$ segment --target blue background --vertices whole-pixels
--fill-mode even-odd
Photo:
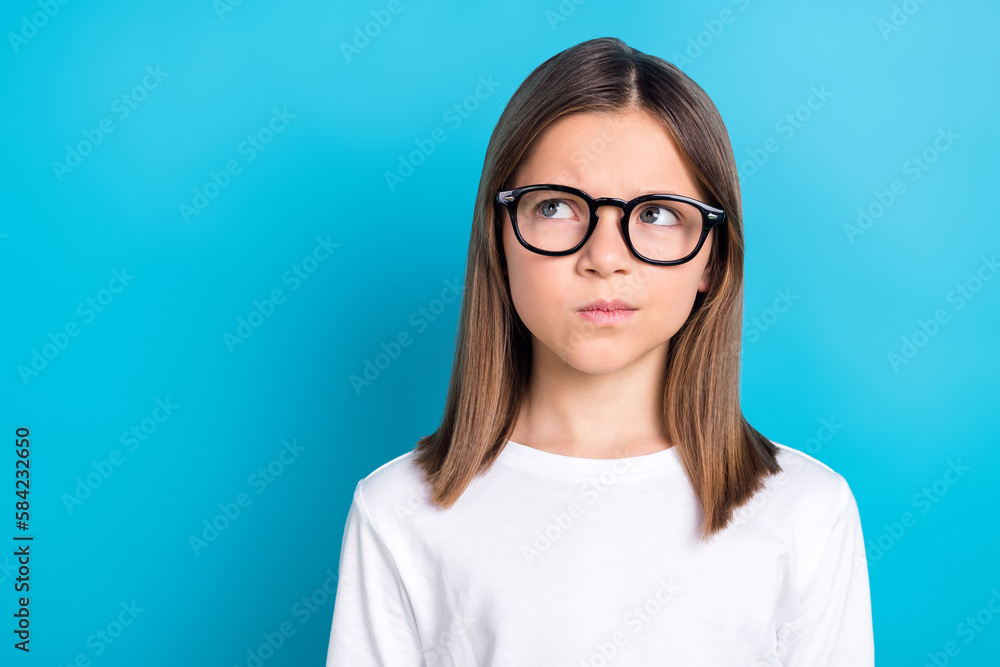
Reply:
[[[1000,457],[996,432],[1000,282],[987,262],[1000,252],[1000,235],[988,202],[997,189],[998,6],[985,2],[620,2],[518,2],[448,7],[400,0],[401,12],[349,58],[342,50],[387,3],[222,3],[18,2],[0,9],[4,144],[0,190],[0,275],[3,298],[1,429],[8,444],[18,425],[31,428],[31,656],[12,649],[14,557],[0,556],[3,664],[70,665],[80,653],[97,665],[239,665],[285,622],[295,630],[264,665],[322,664],[327,649],[335,580],[344,523],[356,481],[433,431],[442,413],[459,306],[436,301],[451,281],[462,283],[473,204],[489,134],[514,89],[541,61],[584,39],[609,35],[678,64],[711,95],[727,125],[742,175],[747,247],[742,401],[749,421],[771,439],[809,452],[846,477],[859,504],[868,550],[878,664],[923,665],[953,641],[960,650],[947,664],[992,665],[1000,654],[1000,619],[984,609],[1000,585],[995,490]],[[413,339],[370,384],[356,390],[350,380],[404,331]],[[384,177],[438,127],[447,139],[391,189]],[[6,451],[2,487],[3,542],[13,545],[14,452]],[[277,288],[284,300],[237,344],[225,339]],[[444,114],[475,92],[482,76],[497,87],[457,124]],[[111,645],[95,639],[132,602],[142,610]],[[101,127],[113,126],[80,160],[66,154]],[[443,190],[449,196],[415,211],[416,198]],[[191,545],[212,521],[223,527],[200,547]],[[235,519],[218,518],[237,499],[250,500]],[[959,624],[979,613],[980,630],[962,633]],[[852,234],[861,208],[871,211],[871,223]],[[945,476],[951,462],[968,468],[961,477]],[[247,137],[260,135],[261,150],[251,153]]]

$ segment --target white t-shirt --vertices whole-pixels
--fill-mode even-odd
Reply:
[[[767,478],[765,489],[737,511],[732,523],[707,544],[696,541],[701,512],[675,447],[647,455],[618,459],[590,459],[553,454],[509,440],[489,472],[475,478],[453,507],[443,511],[429,502],[427,486],[408,452],[386,463],[358,483],[348,515],[342,545],[327,667],[527,667],[594,667],[670,665],[681,667],[863,667],[875,665],[867,562],[857,504],[845,478],[815,458],[777,442],[783,473]]]

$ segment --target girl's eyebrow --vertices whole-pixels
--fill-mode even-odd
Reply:
[[[637,188],[633,193],[631,199],[650,194],[667,194],[683,196],[692,196],[690,195],[685,195],[676,188],[668,188],[646,189]]]
[[[685,194],[675,187],[659,187],[657,188],[636,188],[631,192],[631,196],[622,198],[626,201],[650,194],[657,194],[687,196],[696,199],[700,199],[696,193],[690,194]],[[558,178],[554,180],[537,181],[540,183],[544,183],[571,186],[582,190],[594,197],[601,197],[606,195],[593,192],[580,186],[578,180],[574,178]]]

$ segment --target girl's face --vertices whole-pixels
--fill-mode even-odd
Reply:
[[[507,210],[502,208],[503,241],[514,307],[533,337],[533,359],[548,366],[559,362],[586,374],[610,374],[635,364],[659,364],[665,359],[669,339],[680,329],[692,310],[696,292],[708,290],[708,265],[714,229],[694,259],[677,266],[657,266],[638,260],[628,251],[619,223],[621,208],[607,206],[598,208],[599,222],[591,237],[578,252],[565,256],[546,256],[531,252],[517,241]],[[510,187],[538,184],[558,184],[576,187],[595,197],[614,197],[627,201],[643,194],[678,194],[705,201],[705,193],[697,186],[668,132],[646,111],[632,111],[612,114],[577,112],[558,119],[537,138]],[[623,300],[634,309],[625,320],[612,324],[593,321],[579,312],[594,300]]]

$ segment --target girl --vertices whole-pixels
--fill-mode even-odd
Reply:
[[[780,665],[802,667],[874,665],[874,650],[866,557],[857,504],[845,478],[803,452],[772,442],[748,425],[738,405],[744,248],[738,175],[725,125],[705,92],[672,64],[631,48],[616,38],[579,43],[542,63],[513,94],[490,139],[475,207],[456,354],[441,428],[358,482],[346,521],[327,667],[418,666]]]

